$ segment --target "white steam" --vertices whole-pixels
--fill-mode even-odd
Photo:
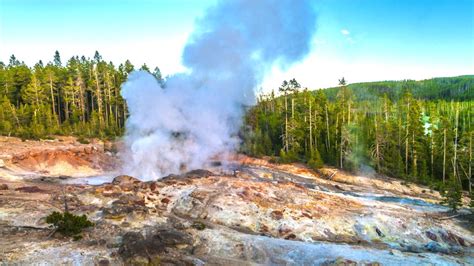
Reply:
[[[275,65],[284,68],[302,59],[310,50],[310,43],[315,29],[316,17],[309,0],[225,0],[208,10],[203,18],[199,20],[183,52],[182,59],[189,72],[175,75],[166,80],[166,87],[162,88],[151,74],[141,71],[131,73],[127,81],[122,88],[122,94],[128,103],[129,116],[126,127],[125,149],[123,153],[124,171],[128,174],[144,179],[155,179],[171,173],[177,173],[201,167],[213,156],[234,151],[239,145],[238,132],[244,107],[253,104],[255,100],[254,90],[262,81],[265,75]]]

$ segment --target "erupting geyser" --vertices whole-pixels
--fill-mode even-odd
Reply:
[[[188,40],[182,56],[183,63],[190,71],[174,75],[166,80],[166,85],[164,89],[150,73],[140,71],[131,73],[127,81],[122,88],[122,95],[126,99],[130,116],[127,121],[125,143],[126,149],[123,153],[124,172],[143,179],[156,179],[168,174],[201,167],[213,156],[234,151],[240,142],[237,136],[244,107],[254,103],[254,90],[262,81],[265,75],[275,65],[285,68],[303,58],[310,50],[311,42],[316,26],[316,16],[310,0],[227,0],[220,1],[206,12],[205,16],[198,21],[195,30]]]

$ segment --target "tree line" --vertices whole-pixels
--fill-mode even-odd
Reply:
[[[273,156],[282,162],[302,161],[316,169],[325,164],[352,171],[373,170],[387,175],[404,178],[409,181],[438,186],[449,183],[456,187],[473,190],[472,163],[474,76],[463,76],[452,78],[443,78],[421,81],[412,81],[361,83],[347,85],[345,80],[341,78],[339,87],[313,91],[303,88],[295,79],[283,82],[278,91],[260,95],[256,105],[248,109],[241,134],[243,152],[256,156]],[[31,68],[12,55],[7,65],[0,61],[0,134],[32,139],[45,138],[54,135],[72,135],[82,137],[112,138],[123,134],[127,115],[126,103],[120,95],[120,87],[134,67],[129,60],[116,66],[111,62],[105,62],[97,51],[92,58],[73,56],[64,64],[57,50],[52,61],[45,64],[40,61]],[[158,67],[152,71],[144,64],[140,69],[151,72],[161,84],[165,82]]]
[[[326,164],[350,171],[375,171],[386,175],[403,178],[408,181],[431,185],[437,188],[445,187],[454,188],[453,193],[459,192],[461,187],[473,191],[472,164],[474,94],[464,101],[444,99],[431,100],[413,96],[410,82],[401,82],[402,90],[399,97],[393,100],[386,94],[381,94],[374,98],[362,99],[354,97],[355,93],[342,78],[337,89],[312,91],[305,89],[294,79],[283,82],[279,89],[279,97],[273,92],[260,95],[257,104],[248,110],[243,131],[244,139],[242,151],[255,156],[273,156],[278,160],[285,162],[303,161],[316,169]]]
[[[127,111],[126,104],[120,94],[120,86],[126,79],[129,73],[136,69],[128,59],[117,67],[111,62],[105,62],[97,51],[92,58],[73,56],[63,65],[59,52],[55,51],[53,61],[45,64],[41,60],[31,68],[12,55],[7,64],[0,62],[0,134],[32,139],[43,138],[53,135],[73,135],[85,137],[110,137],[119,136],[123,134]],[[152,72],[145,64],[139,69],[151,72],[161,83],[162,79],[160,70],[157,66]]]

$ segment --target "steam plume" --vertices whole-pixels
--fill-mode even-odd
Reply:
[[[158,82],[151,74],[141,71],[131,73],[127,81],[122,87],[122,95],[126,99],[130,115],[127,121],[126,130],[124,160],[124,172],[145,179],[156,179],[168,174],[202,167],[213,155],[233,152],[240,142],[237,136],[244,107],[253,104],[255,100],[254,90],[262,81],[266,73],[275,65],[285,68],[302,59],[310,51],[310,43],[315,29],[316,17],[309,0],[224,0],[207,11],[204,17],[197,21],[195,30],[187,42],[182,56],[183,64],[188,68],[188,72],[177,74],[167,79],[165,88],[161,88]]]

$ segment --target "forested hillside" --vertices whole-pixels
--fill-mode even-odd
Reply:
[[[112,137],[122,134],[127,113],[125,103],[120,95],[120,87],[134,67],[128,60],[118,66],[103,60],[100,54],[96,52],[93,59],[75,56],[63,63],[60,54],[56,51],[53,61],[46,64],[40,61],[31,68],[12,55],[7,64],[0,62],[0,134],[19,136],[25,138],[45,138],[53,134],[63,134],[87,137]],[[162,80],[160,71],[157,67],[152,71],[145,65],[140,68],[151,72],[157,79]]]
[[[422,92],[419,87],[413,88],[409,85],[418,82],[403,82],[403,89],[397,89],[395,100],[388,96],[392,92],[387,88],[386,93],[377,93],[367,92],[370,97],[362,95],[342,80],[339,88],[335,89],[311,91],[304,89],[294,79],[289,82],[285,81],[279,89],[281,96],[277,97],[274,93],[267,95],[261,95],[256,106],[250,109],[246,117],[245,140],[243,150],[250,154],[258,156],[265,155],[275,156],[282,161],[304,161],[314,168],[318,168],[324,163],[352,171],[373,169],[378,172],[415,182],[438,185],[442,183],[452,183],[450,187],[454,189],[462,184],[465,189],[470,188],[472,173],[472,150],[474,126],[473,116],[474,104],[471,85],[463,90],[472,92],[464,97],[465,101],[456,101],[449,98],[442,99],[440,94],[436,100],[423,99],[420,95],[438,95],[433,92]],[[437,79],[433,81],[423,81],[439,84],[449,79]],[[472,85],[472,80],[462,82]],[[390,84],[383,82],[371,84]],[[470,77],[458,78],[464,80]],[[438,89],[441,94],[444,89]]]
[[[379,97],[387,96],[390,100],[394,101],[399,99],[403,96],[403,92],[408,89],[410,90],[414,98],[428,100],[434,100],[438,99],[443,100],[455,100],[459,101],[474,100],[474,75],[466,75],[462,76],[445,78],[436,78],[418,81],[411,80],[395,81],[389,81],[369,82],[349,84],[347,87],[352,90],[355,100],[378,100]],[[334,87],[323,90],[325,93],[329,100],[335,100],[340,87]]]

